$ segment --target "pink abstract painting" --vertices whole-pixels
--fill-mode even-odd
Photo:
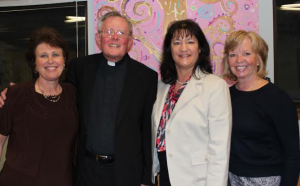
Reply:
[[[109,11],[117,11],[126,16],[132,21],[133,25],[134,44],[129,54],[131,57],[158,72],[162,53],[162,46],[164,37],[168,24],[174,20],[193,19],[199,24],[206,36],[211,48],[211,56],[214,74],[221,76],[223,67],[222,62],[224,43],[225,39],[232,31],[241,29],[254,31],[258,33],[259,26],[258,23],[258,0],[171,0],[114,0],[108,1],[94,0],[94,16],[95,34],[97,31],[97,19]],[[96,46],[96,53],[100,52],[99,48]]]

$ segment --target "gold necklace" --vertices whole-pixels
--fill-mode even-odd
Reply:
[[[40,87],[39,82],[37,82],[38,87],[40,91],[46,100],[47,98],[47,100],[55,103],[58,102],[60,99],[60,94],[56,95],[48,95],[44,94],[44,92]]]

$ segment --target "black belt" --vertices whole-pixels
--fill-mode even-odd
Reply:
[[[86,150],[85,153],[86,156],[96,161],[96,162],[103,163],[110,163],[114,162],[114,156],[110,155],[95,155],[90,152]]]

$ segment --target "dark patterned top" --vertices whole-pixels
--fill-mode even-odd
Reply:
[[[175,86],[175,84],[171,85],[163,108],[159,126],[157,131],[156,144],[156,145],[158,152],[161,152],[166,150],[165,134],[166,124],[167,123],[174,108],[180,96],[191,78],[190,76],[188,79],[180,88],[176,93],[174,92]]]
[[[75,88],[70,84],[61,83],[63,90],[59,101],[55,103],[45,99],[43,95],[36,92],[34,82],[16,85],[8,89],[5,105],[0,111],[0,135],[9,136],[6,157],[6,161],[0,175],[0,185],[19,186],[73,186],[72,177],[73,163],[75,159],[75,152],[76,138],[78,126],[77,113],[75,102]]]

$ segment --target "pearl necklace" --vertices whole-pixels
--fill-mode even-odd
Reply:
[[[182,85],[186,82],[181,82],[177,80],[176,81],[176,82]]]

